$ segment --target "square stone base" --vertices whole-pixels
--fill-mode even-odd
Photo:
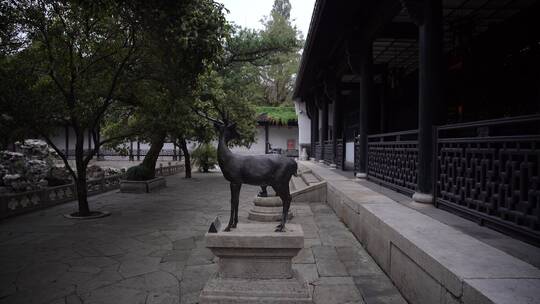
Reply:
[[[216,303],[268,303],[312,303],[311,293],[308,285],[302,276],[292,268],[292,260],[304,246],[304,234],[301,226],[297,224],[288,224],[284,232],[275,232],[275,224],[261,223],[239,223],[237,227],[226,233],[217,228],[217,232],[209,232],[205,234],[206,246],[219,258],[218,267],[218,272],[208,280],[200,295],[199,303],[203,304]]]
[[[312,299],[308,284],[303,279],[295,270],[294,277],[287,279],[272,279],[258,280],[235,278],[223,278],[216,274],[212,276],[206,284],[200,295],[199,304],[237,304],[257,303],[272,304],[301,304],[312,303]]]
[[[151,180],[143,181],[134,181],[122,180],[120,184],[120,192],[125,193],[147,193],[154,192],[159,189],[166,187],[166,181],[164,177],[157,177]]]

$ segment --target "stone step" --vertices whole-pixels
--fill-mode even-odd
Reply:
[[[302,175],[302,178],[307,185],[309,185],[320,182],[320,181],[314,174],[310,173],[306,173]]]
[[[291,180],[292,185],[293,183],[293,189],[290,191],[299,190],[308,187],[308,185],[300,176],[298,177],[293,176]]]

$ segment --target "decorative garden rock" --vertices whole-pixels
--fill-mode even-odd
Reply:
[[[95,165],[92,165],[87,168],[87,177],[97,179],[103,178],[105,175],[105,173],[103,169],[99,166]]]

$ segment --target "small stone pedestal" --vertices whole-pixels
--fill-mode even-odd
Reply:
[[[224,232],[219,229],[217,233],[209,233],[205,235],[207,247],[219,258],[218,267],[218,272],[209,279],[200,295],[199,303],[203,304],[216,303],[278,303],[282,304],[295,303],[313,303],[306,281],[292,267],[292,258],[298,254],[304,243],[304,236],[301,226],[296,224],[288,224],[285,232],[275,232],[275,224],[260,223],[262,224],[240,224],[229,232]]]
[[[274,196],[262,197],[257,196],[254,200],[254,206],[248,213],[248,219],[261,222],[271,222],[280,221],[282,217],[283,205],[282,200],[278,196]],[[293,212],[289,208],[288,219],[290,219],[293,217]]]

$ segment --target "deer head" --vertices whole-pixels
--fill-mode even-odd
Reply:
[[[216,107],[216,111],[221,115],[222,119],[213,118],[209,116],[194,109],[195,113],[204,118],[212,122],[213,122],[214,127],[221,137],[223,137],[226,143],[232,140],[237,139],[241,137],[236,128],[236,123],[230,121],[228,114]]]
[[[238,132],[236,128],[236,123],[218,123],[214,122],[214,126],[215,128],[224,139],[226,143],[227,143],[232,140],[240,138],[240,134]]]

